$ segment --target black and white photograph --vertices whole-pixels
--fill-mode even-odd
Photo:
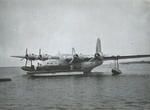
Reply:
[[[150,110],[150,0],[0,0],[0,110]]]

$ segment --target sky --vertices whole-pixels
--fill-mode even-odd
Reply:
[[[109,55],[121,55],[144,54],[150,54],[150,0],[0,0],[0,66],[20,66],[24,64],[24,62],[9,56],[16,55],[25,55],[25,49],[28,48],[29,52],[38,54],[39,47],[41,48],[43,53],[54,55],[58,53],[71,53],[71,48],[74,47],[78,53],[87,54],[95,54],[96,39],[100,37],[102,44],[102,50],[104,54]]]

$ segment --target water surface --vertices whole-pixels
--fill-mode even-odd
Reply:
[[[101,110],[132,110],[150,110],[150,64],[131,64],[129,65],[121,65],[121,69],[123,72],[123,74],[119,76],[111,76],[111,70],[110,66],[104,66],[98,67],[93,71],[92,75],[85,76],[79,75],[81,76],[70,76],[48,77],[30,77],[26,75],[24,71],[19,68],[0,68],[0,77],[11,77],[13,81],[9,82],[0,82],[0,110]]]

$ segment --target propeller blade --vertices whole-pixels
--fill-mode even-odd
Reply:
[[[39,49],[39,55],[41,55],[41,49]]]
[[[41,61],[42,58],[41,49],[39,49],[39,55],[38,57]]]
[[[78,63],[80,59],[78,54],[76,52],[74,48],[72,48],[72,60],[68,63],[73,64],[74,63]]]
[[[26,47],[26,55],[28,55],[28,49]]]
[[[28,49],[26,48],[25,58],[28,59]]]
[[[73,49],[72,47],[72,55],[76,54],[74,47]]]
[[[25,66],[27,66],[27,60],[26,58]]]

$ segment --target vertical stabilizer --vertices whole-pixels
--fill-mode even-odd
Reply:
[[[99,38],[97,39],[96,48],[96,53],[102,53],[101,46],[101,42]]]

